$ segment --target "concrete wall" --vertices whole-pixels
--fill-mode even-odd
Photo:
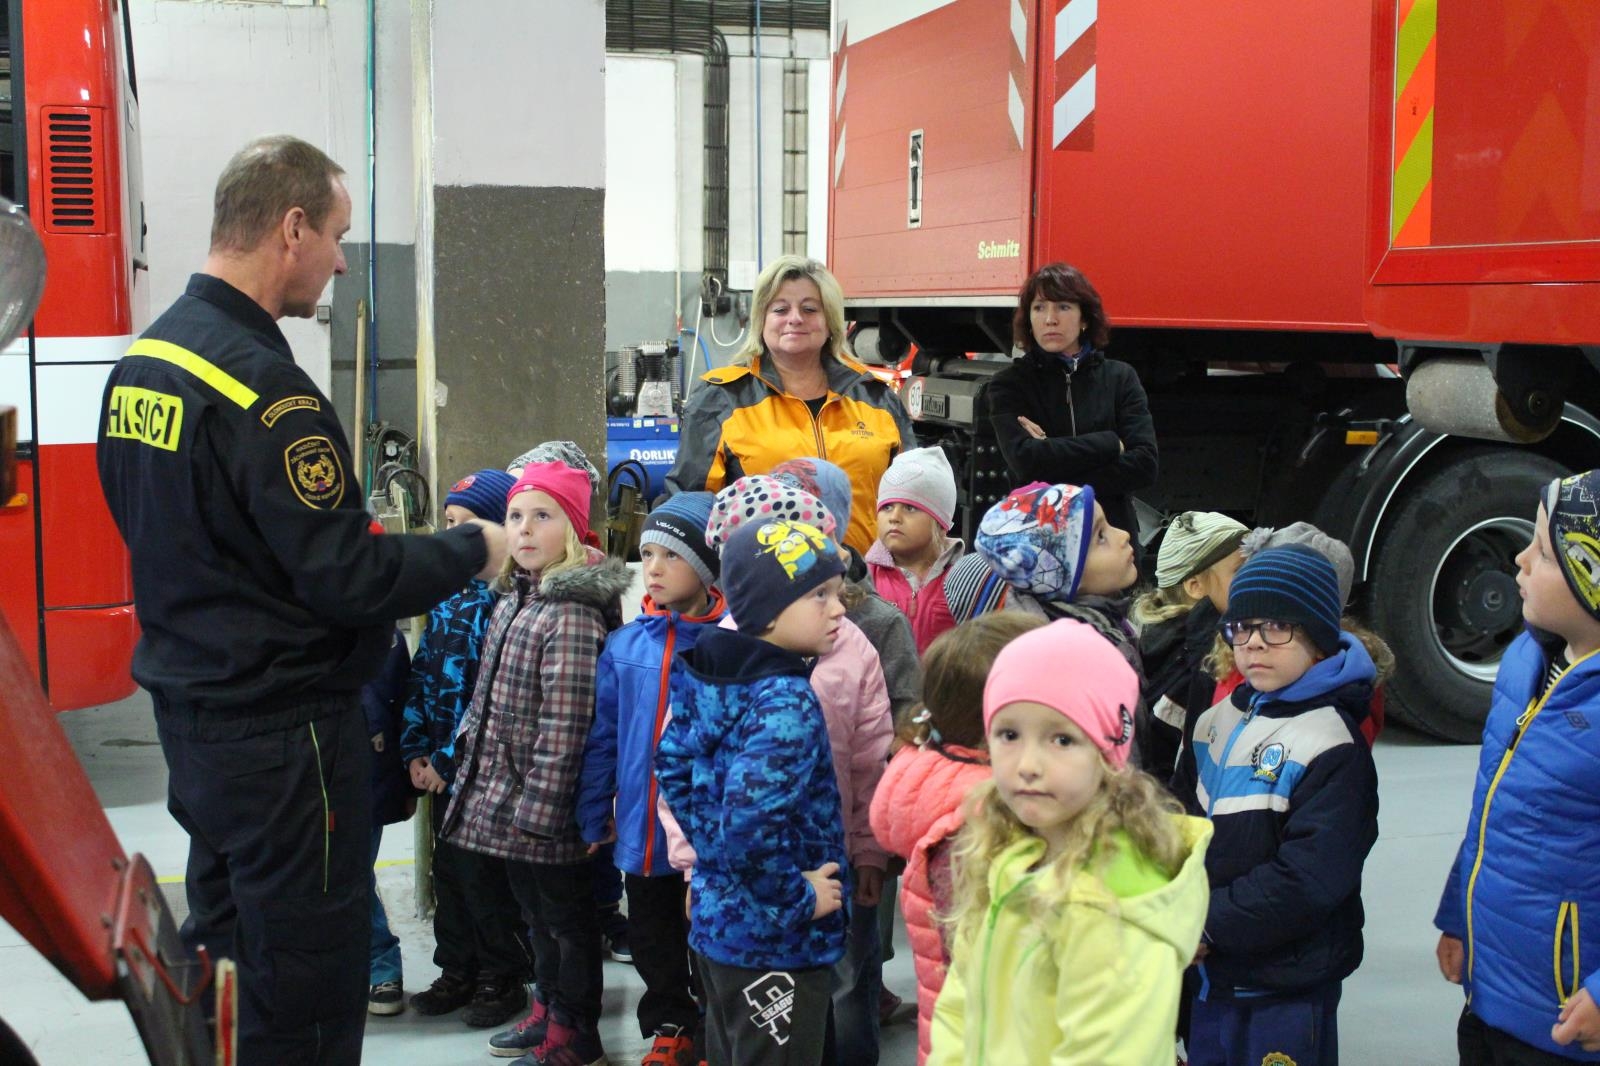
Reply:
[[[289,132],[320,146],[345,167],[355,212],[346,248],[353,272],[329,285],[332,323],[288,319],[281,323],[301,365],[333,399],[349,431],[356,300],[364,296],[369,231],[365,99],[366,20],[363,0],[329,0],[327,7],[197,2],[190,0],[129,0],[140,94],[149,242],[151,309],[156,314],[181,293],[190,273],[200,267],[207,252],[213,185],[226,160],[252,136]],[[411,195],[411,68],[408,0],[378,0],[377,135],[380,355],[397,363],[381,377],[385,393],[380,416],[410,431],[415,421],[413,374],[415,309],[411,254],[413,203]]]
[[[417,109],[428,117],[417,125],[418,288],[431,312],[419,320],[418,371],[424,450],[436,483],[482,466],[501,466],[534,442],[551,438],[574,439],[592,456],[603,455],[604,246],[604,8],[602,0],[478,0],[469,8],[414,0],[413,23],[425,38],[416,51],[419,68],[426,62],[426,93],[417,93]],[[539,42],[537,62],[530,62],[529,42]]]
[[[703,257],[703,60],[696,56],[610,55],[603,79],[587,55],[563,44],[580,24],[591,43],[602,0],[493,0],[464,9],[430,0],[377,0],[377,214],[379,417],[434,444],[436,438],[417,413],[434,411],[441,395],[429,375],[441,372],[447,408],[466,409],[470,390],[455,389],[467,364],[445,373],[435,361],[434,272],[417,264],[462,264],[473,250],[434,242],[436,188],[481,189],[450,198],[450,210],[463,232],[494,236],[499,211],[525,211],[552,221],[549,235],[516,226],[516,241],[494,242],[475,254],[506,282],[441,296],[445,328],[481,347],[484,328],[514,311],[521,366],[548,357],[554,377],[593,374],[593,395],[600,395],[599,350],[669,339],[696,324]],[[351,272],[329,285],[330,324],[291,319],[282,324],[299,361],[334,400],[348,431],[352,427],[356,303],[367,295],[368,211],[365,111],[366,28],[364,0],[327,0],[326,6],[130,0],[140,84],[153,312],[174,300],[206,254],[213,182],[230,154],[255,134],[288,131],[320,145],[345,166],[356,213],[346,246]],[[762,250],[768,259],[781,252],[783,59],[791,55],[810,59],[810,254],[825,257],[828,66],[826,33],[809,31],[793,41],[766,37],[762,64]],[[730,260],[756,269],[754,63],[748,38],[730,38]],[[567,301],[605,317],[592,340],[543,326]],[[737,318],[700,323],[714,366],[726,361],[743,334]],[[515,207],[492,189],[520,188],[584,190]],[[491,458],[488,437],[446,460],[449,467]],[[518,441],[547,434],[537,410],[507,434]],[[538,249],[565,256],[573,274],[552,277]],[[603,286],[586,284],[591,254],[604,259]],[[601,188],[608,188],[601,222],[584,222]],[[526,26],[526,33],[491,32],[496,10],[504,26]],[[418,143],[435,155],[425,178]]]

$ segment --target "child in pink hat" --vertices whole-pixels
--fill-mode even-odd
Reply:
[[[969,793],[967,820],[956,840],[954,904],[949,919],[955,931],[953,962],[934,1010],[931,1065],[988,1060],[1024,1066],[1064,1061],[1172,1066],[1182,974],[1199,945],[1210,893],[1203,859],[1212,827],[1202,819],[1186,817],[1153,778],[1128,766],[1140,682],[1122,656],[1089,625],[1066,618],[1019,636],[1000,650],[984,688],[984,720],[993,777]]]

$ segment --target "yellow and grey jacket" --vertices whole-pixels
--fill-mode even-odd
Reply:
[[[1032,901],[1050,870],[1034,870],[1046,847],[1037,836],[1019,840],[996,857],[989,870],[990,909],[980,930],[955,944],[952,964],[934,1010],[930,1066],[1069,1066],[1171,1066],[1182,976],[1199,943],[1210,892],[1203,861],[1213,828],[1203,819],[1175,815],[1189,854],[1171,880],[1125,843],[1102,876],[1076,876],[1063,906],[1042,919]]]
[[[717,491],[744,475],[766,473],[783,461],[798,457],[821,457],[841,467],[851,479],[852,513],[844,541],[862,554],[876,541],[875,507],[878,482],[897,453],[916,446],[910,421],[893,390],[853,359],[839,360],[824,356],[830,390],[818,413],[813,415],[806,402],[783,391],[774,372],[759,357],[749,366],[728,366],[708,371],[685,409],[677,462],[667,479],[668,491]]]

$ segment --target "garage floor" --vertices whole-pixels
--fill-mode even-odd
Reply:
[[[1381,837],[1366,867],[1366,962],[1346,986],[1340,1014],[1344,1063],[1420,1066],[1455,1062],[1453,1025],[1460,1008],[1459,990],[1439,979],[1433,960],[1434,933],[1430,923],[1440,886],[1464,825],[1478,749],[1439,745],[1393,727],[1381,738],[1376,750],[1382,788]],[[108,707],[70,713],[61,718],[126,849],[146,854],[156,871],[179,892],[187,840],[164,810],[165,770],[146,697],[141,695]],[[90,1004],[9,928],[0,923],[0,1012],[45,1063],[142,1063],[142,1050],[126,1013],[119,1004]],[[422,1018],[409,1012],[396,1017],[368,1019],[366,1062],[446,1066],[489,1063],[484,1032],[469,1030],[453,1017]],[[433,979],[431,925],[415,917],[411,826],[390,827],[380,856],[379,883],[393,924],[404,945],[407,989],[422,989]],[[602,1036],[614,1062],[636,1064],[646,1045],[639,1036],[632,1009],[643,986],[631,967],[608,961]],[[884,1034],[882,1060],[886,1066],[915,1062],[915,1025],[908,1009]],[[903,941],[886,970],[887,985],[906,998],[915,995],[911,959]]]

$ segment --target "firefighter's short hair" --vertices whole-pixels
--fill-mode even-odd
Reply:
[[[334,181],[346,172],[319,148],[291,135],[274,135],[256,139],[245,146],[227,163],[216,184],[211,239],[211,251],[249,252],[295,207],[302,209],[310,226],[320,233],[335,202]]]

